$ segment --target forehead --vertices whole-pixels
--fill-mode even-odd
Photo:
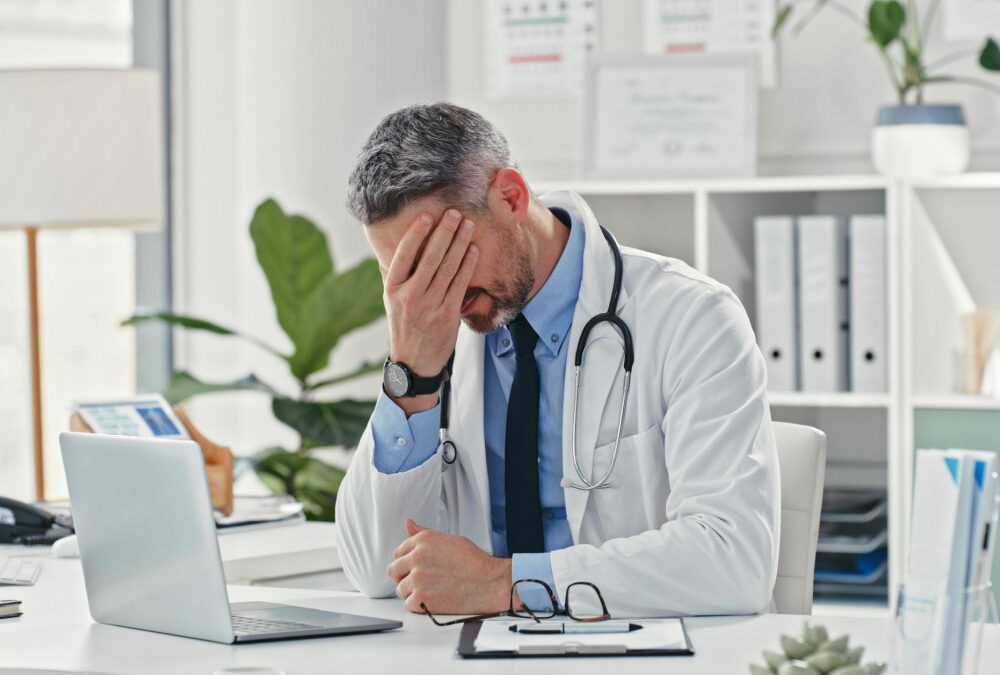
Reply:
[[[374,243],[397,243],[405,232],[421,213],[429,213],[436,224],[448,208],[448,204],[437,195],[419,197],[409,203],[393,216],[376,221],[370,224],[366,230],[369,237]]]
[[[437,195],[418,197],[404,207],[394,216],[373,222],[365,228],[365,234],[376,255],[380,265],[384,268],[388,268],[395,254],[397,248],[403,236],[419,215],[425,213],[430,214],[435,225],[451,205]],[[424,243],[419,247],[422,252]]]

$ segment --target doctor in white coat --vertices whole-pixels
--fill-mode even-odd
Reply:
[[[606,321],[590,331],[580,378],[578,411],[574,412],[574,354],[586,321],[608,309],[615,273],[615,259],[587,202],[571,191],[534,196],[513,166],[503,137],[482,117],[452,105],[410,107],[386,118],[368,140],[351,180],[348,205],[364,224],[383,271],[390,328],[390,360],[404,367],[403,377],[430,384],[426,393],[390,396],[401,384],[388,366],[380,408],[390,407],[412,430],[395,438],[399,445],[423,443],[429,449],[415,466],[386,465],[387,445],[375,414],[358,447],[337,499],[338,552],[348,578],[369,597],[399,595],[412,612],[424,605],[438,614],[507,610],[518,566],[496,537],[496,482],[489,472],[484,420],[498,411],[484,408],[484,370],[489,358],[486,334],[500,330],[543,289],[571,241],[563,219],[582,235],[581,273],[566,342],[561,348],[561,418],[538,420],[554,429],[562,469],[556,490],[564,501],[567,535],[558,548],[544,551],[545,572],[560,600],[571,582],[588,581],[599,587],[613,616],[756,613],[767,609],[776,575],[780,508],[776,453],[765,389],[765,367],[743,307],[730,290],[679,261],[622,246],[623,276],[616,314],[629,326],[634,342],[634,361],[623,421],[619,419],[624,388],[623,335]],[[435,385],[453,351],[447,431],[456,453],[438,444],[440,395]],[[620,432],[618,455],[606,488],[583,490],[581,476],[592,483],[606,473]],[[573,422],[580,474],[573,462]]]

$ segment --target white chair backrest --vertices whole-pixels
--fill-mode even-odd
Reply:
[[[815,560],[826,463],[826,436],[822,431],[808,426],[778,422],[773,422],[781,483],[781,528],[777,578],[773,593],[774,607],[779,614],[811,614]]]

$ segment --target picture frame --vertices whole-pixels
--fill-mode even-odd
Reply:
[[[753,176],[757,166],[758,79],[757,56],[748,54],[728,55],[686,54],[666,56],[615,56],[594,58],[587,65],[583,160],[583,172],[586,178],[653,178]]]

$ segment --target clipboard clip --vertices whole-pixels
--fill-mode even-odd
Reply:
[[[616,654],[623,655],[629,652],[624,644],[587,645],[572,641],[562,643],[559,647],[562,655]],[[550,655],[554,653],[551,645],[519,645],[516,651],[518,655]]]

